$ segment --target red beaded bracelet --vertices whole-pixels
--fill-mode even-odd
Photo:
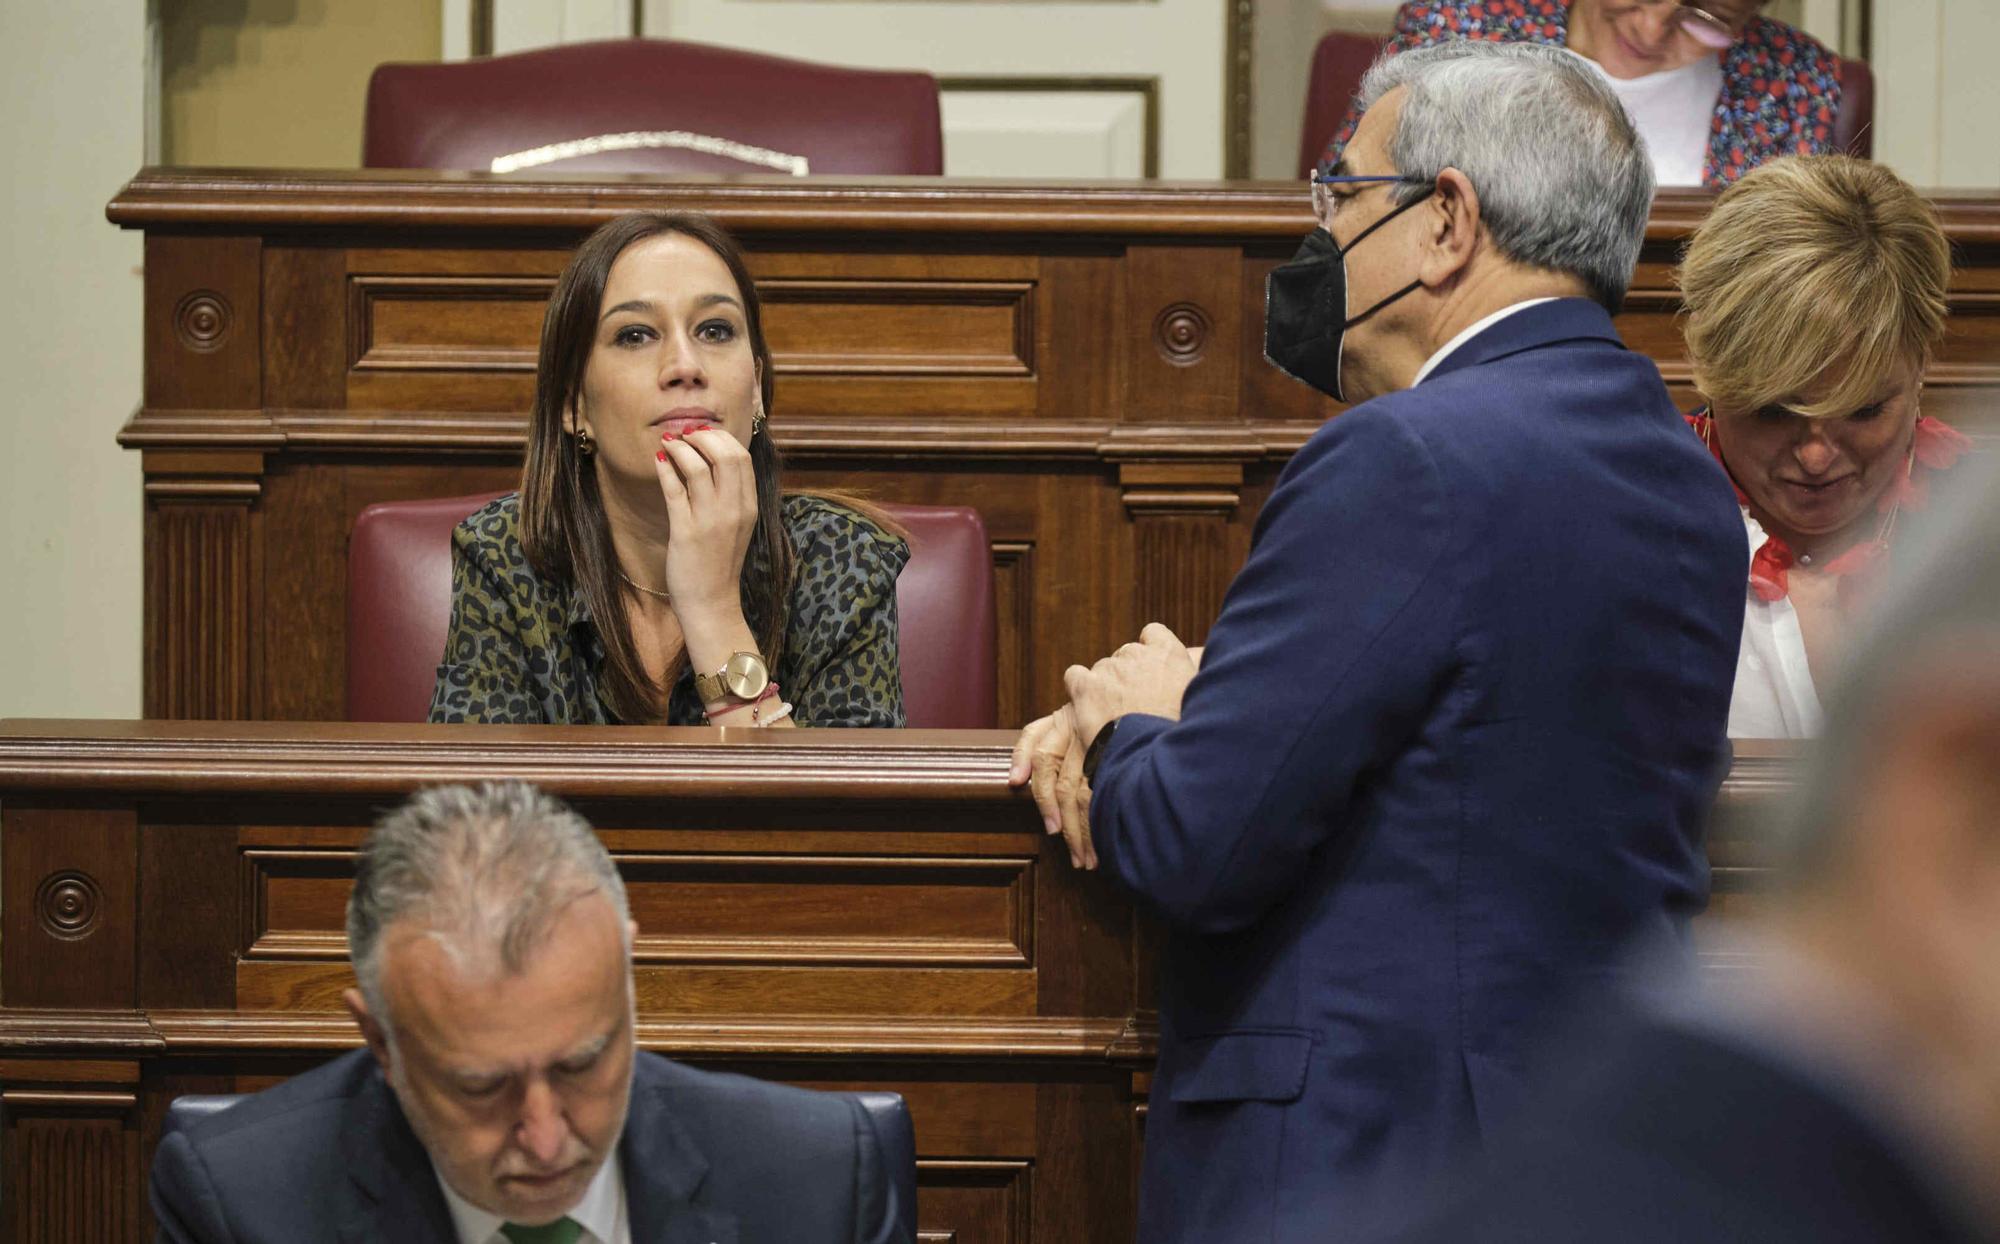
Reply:
[[[713,724],[711,711],[731,711],[748,706],[754,709],[764,701],[778,695],[780,690],[779,685],[774,681],[768,683],[763,691],[754,699],[734,702],[720,708],[715,705],[703,705],[704,718]],[[757,717],[753,711],[753,724]]]

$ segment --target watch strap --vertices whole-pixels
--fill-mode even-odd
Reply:
[[[1081,766],[1082,775],[1086,783],[1093,783],[1107,746],[1122,718],[1114,718],[1101,727],[1086,749]]]
[[[759,654],[749,651],[734,652],[722,669],[712,673],[697,673],[694,679],[695,689],[700,702],[705,705],[729,701],[750,702],[760,697],[771,684],[768,670]],[[747,675],[753,685],[748,693],[741,693],[732,683]],[[732,669],[740,665],[745,668],[732,675]]]
[[[705,705],[714,703],[731,698],[724,684],[721,670],[714,673],[697,673],[693,681],[700,702]]]

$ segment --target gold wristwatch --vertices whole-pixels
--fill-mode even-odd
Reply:
[[[756,700],[764,692],[770,681],[768,671],[761,657],[755,652],[739,651],[732,654],[721,670],[712,674],[696,674],[694,682],[699,699],[705,705],[729,699],[735,699],[747,702]]]

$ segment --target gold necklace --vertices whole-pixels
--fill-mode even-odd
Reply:
[[[625,574],[622,569],[617,572],[619,577],[628,585],[638,591],[662,600],[670,604],[672,600],[671,595],[667,592],[650,588],[638,583]]]

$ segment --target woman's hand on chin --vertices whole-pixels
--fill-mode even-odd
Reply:
[[[655,468],[669,515],[669,540],[665,570],[667,589],[684,627],[697,620],[741,618],[741,572],[758,518],[757,486],[750,453],[735,437],[720,428],[704,426],[677,438],[664,438]]]

